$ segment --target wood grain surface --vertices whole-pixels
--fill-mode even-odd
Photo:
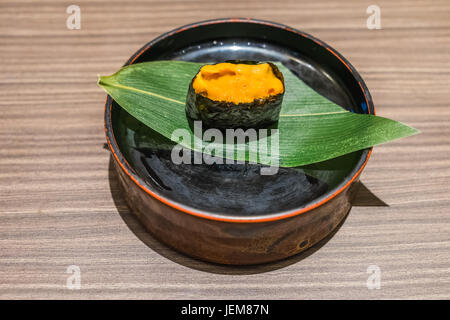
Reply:
[[[450,298],[450,112],[449,99],[450,77],[450,4],[449,0],[423,1],[347,1],[241,0],[149,1],[81,0],[72,2],[81,8],[81,30],[67,30],[66,25],[68,1],[12,1],[0,0],[0,298],[62,298],[156,298],[163,299],[200,298],[364,299],[383,298],[406,299]],[[277,263],[251,267],[227,267],[200,262],[178,253],[160,243],[145,231],[128,210],[121,195],[115,173],[111,168],[109,151],[104,148],[103,112],[105,95],[96,84],[97,74],[110,74],[123,64],[139,47],[160,34],[187,23],[218,17],[253,17],[284,23],[320,38],[342,53],[360,72],[372,93],[378,114],[407,123],[421,130],[422,134],[375,148],[361,179],[364,185],[346,221],[334,236],[301,256]],[[367,6],[377,4],[381,9],[381,30],[370,30],[366,28]],[[81,290],[66,289],[67,269],[72,264],[81,269]],[[366,285],[369,265],[377,265],[381,271],[381,289],[369,290]]]

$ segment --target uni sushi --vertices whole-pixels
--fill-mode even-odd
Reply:
[[[201,120],[206,127],[213,128],[256,128],[270,125],[278,120],[285,89],[283,75],[273,63],[267,62],[245,61],[234,60],[216,64],[203,66],[192,80],[189,86],[186,102],[186,113],[192,120]]]

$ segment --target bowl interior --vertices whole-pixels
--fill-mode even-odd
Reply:
[[[142,124],[113,102],[111,116],[113,132],[120,151],[134,171],[148,186],[151,190],[172,201],[195,209],[230,216],[264,216],[299,209],[304,207],[327,196],[351,177],[367,155],[367,150],[358,151],[341,157],[320,163],[302,167],[290,168],[280,168],[276,175],[260,175],[260,165],[256,164],[211,165],[201,164],[186,164],[176,165],[171,160],[169,148],[158,148],[151,142],[155,139],[164,139],[156,132]],[[262,24],[242,23],[220,23],[198,26],[164,36],[157,40],[136,59],[134,63],[156,60],[182,60],[211,63],[234,59],[242,59],[262,61],[280,61],[312,88],[329,99],[349,110],[360,113],[368,113],[363,93],[357,81],[341,61],[328,50],[314,41],[280,28]]]

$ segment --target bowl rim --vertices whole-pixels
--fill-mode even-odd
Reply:
[[[190,215],[205,219],[225,222],[244,223],[257,223],[274,221],[286,219],[306,213],[328,202],[340,194],[350,186],[358,177],[366,165],[372,152],[373,148],[364,149],[360,159],[351,172],[335,187],[303,207],[280,212],[268,215],[242,216],[228,216],[221,213],[210,212],[196,208],[171,200],[154,190],[142,179],[135,172],[120,151],[113,132],[111,115],[113,98],[107,95],[105,105],[104,120],[106,139],[110,150],[123,172],[140,188],[149,195],[159,201],[177,210]],[[264,20],[249,18],[222,18],[202,21],[185,25],[172,30],[161,35],[146,44],[128,59],[124,66],[132,64],[139,57],[156,43],[175,34],[186,30],[213,24],[240,23],[249,23],[263,25],[286,30],[295,34],[309,39],[330,52],[347,68],[358,83],[363,93],[369,114],[375,115],[375,110],[372,98],[368,89],[361,76],[351,64],[338,52],[324,42],[304,32],[279,23]]]

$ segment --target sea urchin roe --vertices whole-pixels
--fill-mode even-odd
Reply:
[[[246,64],[220,63],[213,65],[206,65],[202,67],[194,80],[193,85],[195,92],[215,101],[222,101],[231,102],[235,104],[244,103],[250,103],[257,99],[261,99],[266,98],[271,95],[276,95],[284,92],[284,87],[282,81],[274,75],[272,68],[268,63],[256,64],[257,65]]]

